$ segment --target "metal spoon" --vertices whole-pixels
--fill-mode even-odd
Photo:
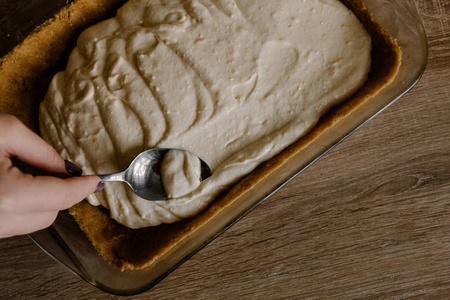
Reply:
[[[103,182],[117,181],[126,182],[136,195],[144,199],[152,201],[164,200],[168,200],[161,179],[160,166],[165,154],[171,150],[177,150],[179,149],[163,148],[156,148],[141,152],[131,163],[128,168],[121,172],[110,174],[98,175]],[[201,165],[201,178],[204,180],[211,176],[211,169],[203,160],[199,158]]]

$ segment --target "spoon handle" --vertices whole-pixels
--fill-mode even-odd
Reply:
[[[103,182],[118,181],[126,182],[125,181],[124,175],[125,177],[125,171],[123,171],[121,172],[109,174],[97,175]]]

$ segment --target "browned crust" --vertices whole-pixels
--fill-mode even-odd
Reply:
[[[393,79],[398,70],[401,55],[400,50],[395,40],[387,34],[370,13],[362,0],[340,0],[348,7],[354,11],[372,37],[372,65],[366,84],[350,98],[343,103],[333,108],[323,116],[313,130],[271,160],[261,165],[254,171],[218,197],[201,213],[195,217],[172,224],[134,230],[124,227],[110,218],[108,210],[92,206],[85,201],[71,208],[70,212],[107,262],[122,270],[143,268],[150,264],[183,238],[202,226],[241,195],[307,145],[349,114]],[[4,58],[0,62],[0,111],[16,115],[31,128],[37,131],[38,105],[43,98],[53,74],[66,63],[70,49],[74,47],[74,41],[82,29],[107,17],[125,2],[124,0],[79,0],[61,12],[53,19],[48,21],[36,32],[29,37]]]

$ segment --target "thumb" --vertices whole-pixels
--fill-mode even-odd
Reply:
[[[104,188],[104,184],[98,176],[90,175],[89,176],[71,177],[72,178],[62,179],[66,182],[67,188],[67,194],[65,194],[67,199],[67,203],[62,202],[62,209],[67,209],[79,202],[83,200],[91,194],[96,193],[100,191]]]
[[[49,176],[37,176],[32,178],[26,189],[30,194],[33,191],[40,191],[39,195],[34,192],[32,199],[34,199],[33,203],[28,205],[31,210],[34,205],[32,204],[38,205],[34,209],[38,211],[57,211],[67,209],[86,198],[93,193],[100,191],[104,186],[103,182],[96,176],[87,176],[73,177],[65,179]]]

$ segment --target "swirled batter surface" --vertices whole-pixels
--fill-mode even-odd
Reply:
[[[262,162],[268,160],[307,132],[327,109],[348,97],[364,83],[370,66],[371,39],[354,15],[339,0],[214,0],[168,1],[132,0],[119,10],[117,15],[84,31],[70,57],[66,70],[56,75],[40,108],[40,132],[64,157],[82,166],[86,174],[112,173],[124,169],[138,153],[148,148],[161,147],[185,149],[199,156],[212,167],[213,175],[187,195],[164,202],[151,202],[139,198],[123,183],[108,183],[103,191],[87,198],[92,205],[102,205],[110,210],[112,218],[131,228],[136,228],[174,222],[196,214],[207,206],[219,192],[227,188]]]

